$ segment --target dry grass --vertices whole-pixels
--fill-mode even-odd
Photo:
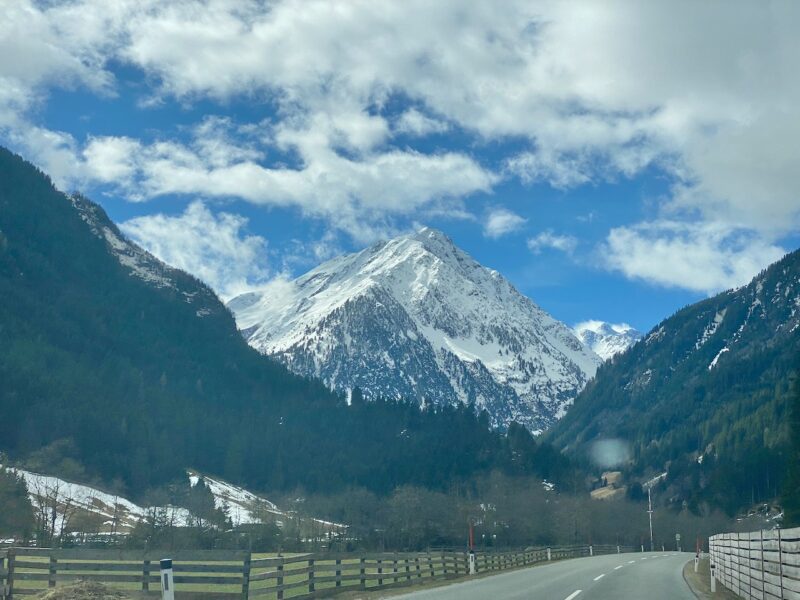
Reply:
[[[96,582],[81,582],[76,584],[50,590],[36,596],[39,600],[117,600],[130,598],[123,593]]]

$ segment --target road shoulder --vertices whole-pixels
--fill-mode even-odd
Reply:
[[[739,597],[724,587],[721,583],[717,582],[716,592],[712,594],[710,587],[710,576],[709,561],[707,557],[699,561],[698,572],[694,573],[694,560],[689,561],[684,567],[683,572],[683,577],[687,584],[695,595],[700,600],[712,600],[727,599],[737,600]]]

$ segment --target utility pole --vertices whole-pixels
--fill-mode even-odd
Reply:
[[[651,497],[651,486],[648,486],[648,511],[649,519],[650,541],[650,551],[652,552],[654,548],[653,535],[653,530],[652,517],[653,513]]]

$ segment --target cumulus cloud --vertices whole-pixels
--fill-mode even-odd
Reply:
[[[660,221],[613,229],[608,236],[604,250],[604,257],[608,267],[630,277],[665,286],[686,288],[709,294],[745,284],[764,266],[778,260],[786,251],[776,245],[768,243],[747,229],[731,229],[724,226],[705,223],[689,224],[681,222]]]
[[[221,212],[215,215],[202,202],[192,202],[181,215],[173,216],[158,214],[133,218],[120,225],[121,230],[130,238],[166,263],[191,273],[207,283],[225,300],[263,284],[268,280],[267,241],[259,236],[246,234],[247,219],[235,214]]]
[[[553,232],[553,230],[547,230],[540,233],[536,236],[528,239],[527,244],[529,250],[535,254],[539,254],[546,249],[550,249],[562,252],[568,254],[572,254],[578,245],[578,239],[569,235],[560,235]]]
[[[449,128],[448,123],[426,116],[414,107],[402,113],[396,121],[394,125],[394,131],[419,136],[424,136],[429,134],[446,132]]]
[[[484,227],[484,235],[491,238],[498,238],[518,230],[526,223],[526,219],[515,213],[503,207],[497,207],[490,210],[487,216]]]
[[[672,180],[672,191],[647,218],[684,223],[688,231],[671,240],[680,248],[693,244],[699,257],[708,244],[689,232],[699,214],[702,227],[736,232],[750,242],[720,245],[729,265],[722,279],[773,254],[777,238],[800,227],[800,169],[794,148],[800,132],[800,79],[794,76],[800,43],[794,27],[800,17],[798,3],[697,2],[569,2],[509,0],[499,12],[494,2],[425,1],[379,2],[356,0],[343,4],[327,0],[283,1],[177,0],[35,2],[23,0],[5,6],[0,39],[0,132],[59,178],[106,182],[137,201],[171,193],[216,197],[235,196],[256,203],[299,207],[305,214],[322,218],[363,240],[389,228],[395,216],[436,209],[477,192],[491,191],[499,177],[464,150],[425,151],[396,145],[399,134],[418,138],[450,128],[474,145],[490,144],[502,154],[505,141],[510,155],[499,157],[504,175],[564,189],[636,175],[653,167]],[[35,124],[35,110],[53,87],[82,87],[103,95],[116,93],[111,63],[129,66],[145,73],[145,101],[248,101],[275,106],[275,122],[260,140],[250,139],[232,123],[206,122],[209,143],[162,138],[154,143],[115,137],[76,140]],[[264,162],[272,149],[297,154],[299,165],[290,167]],[[652,233],[646,225],[613,232],[608,240],[622,238],[625,230],[643,239]],[[613,263],[620,271],[636,278],[641,269],[624,269]]]

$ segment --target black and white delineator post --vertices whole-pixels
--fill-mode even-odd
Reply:
[[[172,559],[162,559],[160,562],[161,578],[162,600],[174,600],[175,596],[174,589],[174,580]]]
[[[715,566],[712,561],[710,565],[710,581],[711,591],[712,593],[716,591],[716,573]]]
[[[477,571],[476,556],[474,546],[474,532],[473,525],[470,521],[469,530],[469,538],[468,561],[468,567],[470,575],[475,575]]]

